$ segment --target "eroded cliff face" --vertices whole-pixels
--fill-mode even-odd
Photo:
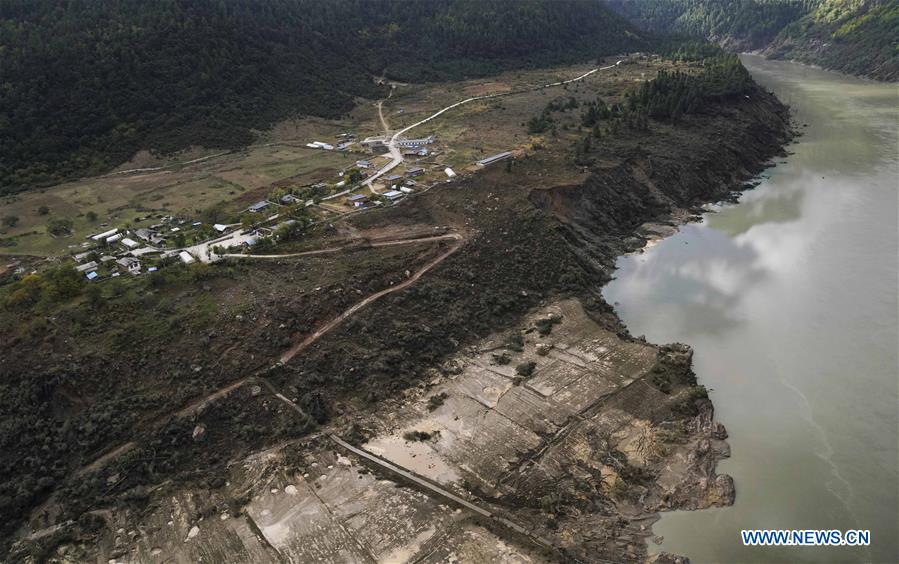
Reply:
[[[747,187],[746,182],[763,169],[772,157],[783,154],[783,147],[792,135],[789,124],[789,111],[772,94],[758,87],[751,94],[712,105],[678,127],[662,128],[632,145],[621,147],[622,153],[604,155],[583,183],[535,190],[529,196],[535,206],[557,220],[565,237],[577,247],[579,253],[590,257],[609,270],[620,253],[641,248],[647,239],[668,234],[671,227],[684,220],[702,204],[734,198],[736,191]]]

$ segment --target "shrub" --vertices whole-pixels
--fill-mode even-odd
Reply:
[[[47,225],[47,232],[54,236],[63,236],[71,233],[71,230],[73,226],[73,222],[69,219],[63,218],[52,218]]]
[[[42,291],[45,283],[42,276],[38,274],[30,274],[13,284],[10,292],[5,298],[4,303],[5,307],[14,308],[29,306],[36,302]]]
[[[499,365],[508,365],[511,361],[511,357],[508,353],[504,352],[499,354],[493,354],[492,357],[494,362]]]
[[[437,436],[440,432],[431,433],[423,431],[411,431],[404,433],[403,438],[407,441],[411,442],[420,441],[427,441]]]
[[[429,411],[433,411],[443,405],[446,398],[448,398],[448,394],[445,392],[441,392],[441,393],[430,397],[428,403],[428,407]]]
[[[549,316],[544,318],[539,319],[535,324],[538,331],[541,336],[546,336],[550,334],[552,330],[553,325],[561,322],[561,317],[554,315]]]

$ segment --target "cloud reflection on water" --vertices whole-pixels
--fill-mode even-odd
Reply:
[[[840,190],[841,180],[837,177],[823,178],[812,172],[795,172],[787,166],[777,170],[776,184],[766,181],[742,197],[740,206],[722,208],[718,213],[709,214],[702,223],[683,226],[679,234],[660,243],[650,252],[621,260],[613,293],[606,293],[609,299],[625,304],[643,304],[641,312],[652,312],[654,321],[659,319],[663,334],[658,337],[666,341],[681,335],[713,335],[736,328],[751,315],[754,308],[780,308],[779,298],[791,300],[789,292],[773,294],[765,290],[770,286],[796,288],[799,292],[811,287],[806,279],[810,272],[802,265],[809,249],[840,213],[853,213],[853,195]],[[634,323],[638,326],[648,326],[652,323]],[[621,311],[627,319],[629,312]]]

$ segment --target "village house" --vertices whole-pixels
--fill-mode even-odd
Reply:
[[[384,145],[386,142],[386,137],[382,136],[371,136],[373,137],[368,137],[363,140],[360,144],[364,146],[369,147],[376,145]]]
[[[396,142],[397,146],[404,148],[421,147],[421,146],[434,143],[436,139],[434,135],[430,135],[426,138],[412,139],[401,139]]]
[[[348,195],[347,200],[348,204],[357,207],[363,207],[368,200],[366,196],[362,194],[353,194],[349,196]]]
[[[382,154],[387,152],[388,148],[386,145],[387,139],[383,136],[377,136],[373,137],[368,137],[359,144],[369,149],[374,154]]]
[[[93,270],[97,268],[98,264],[94,261],[90,261],[90,262],[77,266],[76,269],[79,272],[84,272]]]
[[[247,211],[255,213],[261,211],[270,205],[269,201],[263,200],[250,205],[247,209]]]
[[[333,150],[334,146],[330,144],[318,141],[314,141],[306,144],[306,147],[314,149]]]
[[[132,275],[139,275],[141,268],[141,263],[139,259],[132,257],[123,257],[116,260],[116,264],[124,271]]]
[[[87,238],[91,239],[95,241],[99,241],[104,240],[118,232],[118,228],[114,228],[107,231],[89,237]]]
[[[157,233],[151,229],[142,228],[135,231],[135,236],[143,240],[155,245],[161,245],[165,243],[165,238]]]
[[[512,156],[512,153],[508,151],[505,151],[477,161],[476,165],[483,167],[488,165],[508,158]]]

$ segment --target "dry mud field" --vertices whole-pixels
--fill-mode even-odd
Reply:
[[[689,379],[690,352],[685,346],[662,348],[623,338],[595,324],[575,298],[548,304],[529,315],[521,326],[485,339],[444,363],[445,377],[422,385],[363,423],[373,433],[359,448],[423,479],[434,488],[417,483],[351,451],[321,433],[314,449],[290,442],[231,464],[224,489],[161,493],[148,504],[153,508],[134,528],[132,514],[113,510],[104,515],[113,524],[98,542],[98,561],[137,562],[323,562],[476,561],[541,562],[567,556],[594,561],[626,555],[639,558],[633,548],[647,535],[653,512],[669,507],[702,507],[728,502],[734,491],[728,476],[715,476],[713,463],[727,452],[723,430],[711,421],[710,404],[701,402],[697,415],[683,417],[677,406],[695,406]],[[244,386],[237,399],[284,412],[285,404],[258,387]],[[625,484],[619,475],[652,471],[656,482],[637,487]],[[648,381],[663,374],[675,383],[677,390],[665,395]],[[479,514],[445,496],[451,493],[490,514]]]

